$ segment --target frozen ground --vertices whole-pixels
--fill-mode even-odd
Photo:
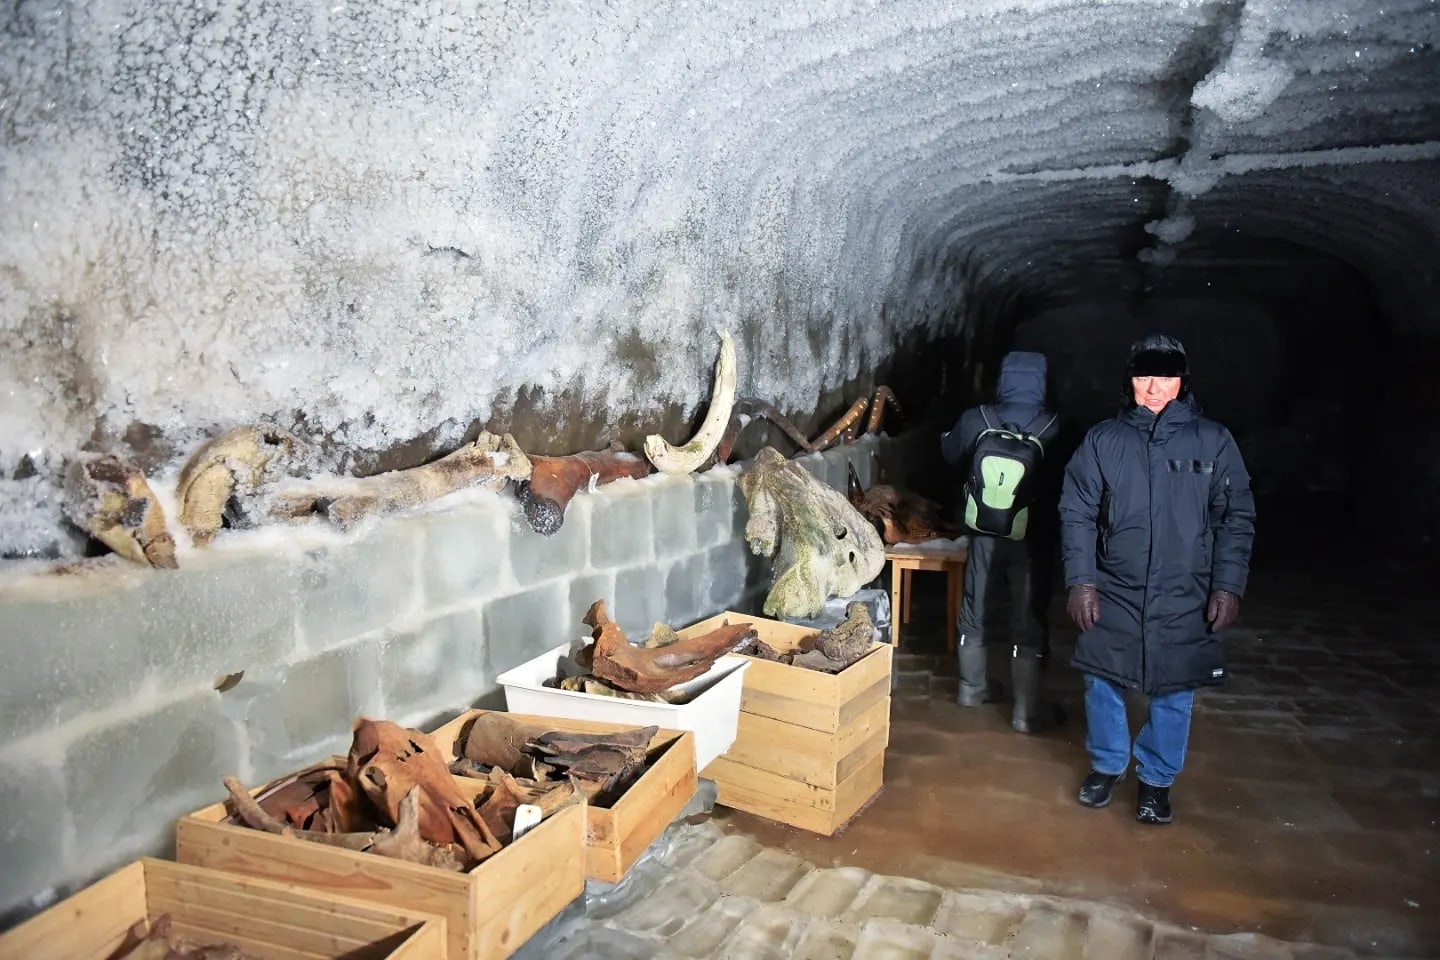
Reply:
[[[1284,942],[1246,933],[1215,935],[1149,920],[1137,912],[1080,900],[979,889],[952,889],[903,877],[878,875],[856,867],[822,868],[742,835],[728,834],[714,823],[673,826],[618,888],[593,888],[583,915],[565,917],[528,943],[516,960],[678,960],[695,957],[722,960],[1177,960],[1355,960],[1350,950]]]

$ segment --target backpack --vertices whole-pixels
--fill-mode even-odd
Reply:
[[[979,408],[986,427],[976,438],[972,449],[969,477],[964,488],[964,509],[966,525],[976,532],[1016,540],[1025,538],[1036,473],[1044,457],[1044,448],[1039,438],[1056,420],[1055,414],[1038,430],[1033,429],[1040,417],[1023,429],[1013,424],[993,425],[986,407]]]

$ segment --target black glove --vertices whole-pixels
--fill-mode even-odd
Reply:
[[[1067,614],[1082,632],[1086,632],[1094,628],[1100,617],[1100,611],[1097,588],[1091,584],[1083,584],[1070,587],[1068,591],[1066,607]]]
[[[1238,619],[1240,603],[1240,597],[1226,590],[1214,589],[1210,595],[1205,619],[1210,623],[1212,632],[1218,633],[1234,625]]]

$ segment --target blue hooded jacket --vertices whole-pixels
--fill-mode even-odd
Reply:
[[[1046,355],[1035,352],[1011,351],[1003,357],[996,387],[996,403],[987,405],[992,426],[1008,423],[1021,428],[1033,426],[1037,430],[1051,419],[1051,412],[1045,408],[1047,364]],[[976,439],[986,426],[980,406],[964,410],[951,431],[942,435],[941,448],[945,461],[959,470],[962,476],[968,473],[970,455]],[[1054,524],[1054,503],[1058,490],[1052,495],[1047,492],[1059,483],[1048,483],[1043,476],[1037,486],[1035,504],[1031,511],[1031,532],[1026,539],[1045,535]],[[1047,455],[1041,471],[1058,479],[1060,466],[1049,453],[1060,432],[1060,423],[1057,419],[1038,435]]]

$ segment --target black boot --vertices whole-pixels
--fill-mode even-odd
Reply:
[[[983,643],[977,643],[972,639],[967,644],[967,638],[962,635],[958,644],[959,684],[957,695],[957,704],[963,707],[973,707],[998,701],[1002,695],[999,684],[989,680],[987,674],[987,650]]]
[[[1013,690],[1012,729],[1020,733],[1031,733],[1036,718],[1036,708],[1043,677],[1043,662],[1040,657],[1030,655],[1017,648],[1013,653],[1011,671]]]
[[[1036,733],[1062,725],[1065,719],[1065,713],[1059,703],[1042,699],[1045,674],[1045,657],[1017,647],[1014,651],[1011,668],[1013,690],[1012,729],[1020,733]]]
[[[1138,822],[1154,824],[1168,824],[1173,820],[1170,798],[1170,788],[1154,786],[1141,781],[1138,788],[1137,817]]]
[[[1106,806],[1110,801],[1116,784],[1124,778],[1124,773],[1114,775],[1104,774],[1092,770],[1082,784],[1077,797],[1078,802],[1088,807],[1099,808]]]

